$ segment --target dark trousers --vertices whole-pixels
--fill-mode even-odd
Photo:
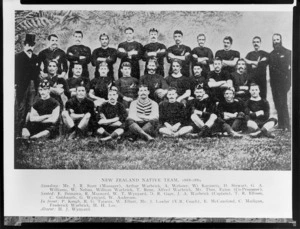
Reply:
[[[288,88],[287,87],[286,82],[283,82],[271,80],[270,83],[271,85],[273,98],[276,110],[277,110],[278,118],[278,127],[281,128],[286,128],[290,129],[290,124],[288,108],[287,99]]]

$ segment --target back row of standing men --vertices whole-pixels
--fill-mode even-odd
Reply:
[[[245,67],[238,68],[237,63],[240,57],[240,52],[230,49],[233,41],[229,36],[223,39],[224,45],[224,49],[216,52],[215,57],[220,64],[214,65],[214,56],[211,50],[204,46],[206,38],[204,34],[200,34],[196,37],[200,46],[193,49],[183,44],[182,45],[183,33],[177,30],[174,33],[175,44],[167,49],[166,46],[157,41],[158,33],[157,29],[150,29],[149,33],[150,37],[150,43],[144,46],[138,42],[134,40],[134,30],[131,28],[125,28],[126,41],[119,44],[117,50],[108,46],[110,37],[106,34],[101,34],[99,38],[101,46],[92,52],[89,47],[82,45],[83,33],[76,30],[73,36],[75,44],[67,49],[66,53],[58,47],[58,38],[55,34],[48,35],[49,47],[41,51],[37,57],[33,52],[35,35],[27,34],[24,44],[24,52],[17,54],[15,67],[16,77],[16,100],[20,103],[19,112],[23,112],[23,117],[29,111],[26,107],[25,95],[28,91],[29,81],[34,80],[37,89],[39,76],[42,78],[49,76],[49,65],[55,59],[57,70],[57,78],[66,78],[67,71],[69,79],[73,78],[74,71],[76,71],[75,65],[79,63],[82,67],[82,72],[81,77],[86,78],[90,78],[88,70],[88,65],[90,61],[95,68],[95,79],[99,78],[100,63],[106,62],[109,70],[107,74],[113,81],[114,77],[113,66],[119,56],[121,60],[118,76],[120,80],[125,72],[121,70],[124,62],[131,64],[131,77],[140,79],[140,71],[139,60],[143,58],[147,66],[150,59],[156,60],[157,65],[156,74],[164,76],[164,58],[167,57],[167,61],[171,63],[175,60],[180,60],[180,66],[175,66],[171,65],[168,76],[165,78],[171,86],[177,88],[179,97],[184,95],[185,89],[181,94],[179,84],[185,85],[190,75],[190,65],[192,66],[193,72],[193,77],[196,71],[194,66],[199,66],[200,70],[198,83],[210,82],[210,87],[221,87],[224,80],[227,81],[232,74],[238,73],[233,83],[242,90],[243,86],[249,85],[252,81],[259,85],[262,98],[266,99],[266,68],[269,63],[270,75],[270,79],[275,107],[278,113],[279,128],[286,129],[290,129],[287,101],[287,93],[291,84],[291,52],[282,46],[282,38],[280,34],[273,34],[273,45],[274,49],[270,54],[260,49],[261,37],[254,37],[253,40],[254,51],[248,53],[244,60],[247,70],[247,76],[238,76],[246,74]],[[176,67],[181,71],[183,77],[180,81],[174,80],[172,75]],[[70,62],[68,67],[67,59]],[[146,68],[144,73],[147,74]],[[223,97],[221,92],[220,98]]]

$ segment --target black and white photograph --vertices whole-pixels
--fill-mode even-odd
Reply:
[[[291,185],[292,169],[292,117],[293,77],[292,73],[293,23],[293,6],[265,10],[253,7],[186,7],[182,6],[162,7],[117,7],[107,6],[107,11],[100,7],[60,6],[21,6],[9,7],[10,38],[14,35],[14,40],[9,41],[11,66],[8,86],[5,90],[10,90],[9,109],[13,110],[6,125],[10,126],[10,133],[6,136],[9,147],[5,171],[11,171],[15,178],[6,182],[24,188],[24,195],[13,200],[13,193],[7,193],[8,203],[26,203],[33,199],[34,204],[17,210],[11,205],[7,206],[6,225],[36,221],[31,216],[37,216],[38,222],[48,221],[50,216],[57,218],[53,222],[81,222],[80,217],[95,217],[82,222],[97,222],[97,217],[127,217],[134,222],[134,217],[161,217],[154,209],[163,205],[165,221],[156,218],[156,222],[255,222],[292,223]],[[285,195],[283,199],[272,202],[275,195]],[[34,182],[27,179],[32,175],[38,179]],[[149,219],[141,218],[140,222],[154,222]],[[26,200],[31,187],[34,194]],[[269,210],[273,208],[282,208],[277,212]],[[235,206],[232,212],[225,209]],[[221,212],[215,210],[226,206]],[[78,216],[70,220],[69,216]],[[129,206],[136,206],[127,211]]]
[[[154,169],[173,170],[291,170],[291,76],[292,12],[186,11],[66,11],[42,11],[25,10],[15,12],[15,169],[109,169],[150,170]]]

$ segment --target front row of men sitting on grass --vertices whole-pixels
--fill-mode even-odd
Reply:
[[[123,104],[118,101],[119,91],[117,87],[113,86],[108,89],[107,100],[95,108],[94,102],[87,97],[87,90],[84,82],[77,84],[75,90],[75,95],[68,100],[65,105],[65,110],[61,111],[61,104],[54,98],[50,96],[51,90],[51,84],[48,79],[42,79],[39,85],[39,91],[40,97],[33,105],[30,112],[27,116],[26,124],[22,131],[23,138],[27,138],[35,139],[43,137],[54,137],[58,135],[59,131],[59,125],[64,125],[68,131],[68,139],[74,139],[92,134],[92,136],[100,136],[100,141],[106,141],[120,138],[122,134],[132,141],[141,138],[147,141],[153,141],[159,132],[161,134],[166,137],[177,137],[189,134],[195,137],[206,137],[214,135],[216,133],[224,133],[235,138],[241,138],[242,136],[239,132],[249,130],[251,137],[256,137],[265,136],[271,138],[275,136],[269,132],[275,126],[278,121],[274,118],[269,118],[269,106],[268,102],[260,97],[260,93],[259,86],[253,82],[249,87],[251,98],[244,103],[235,99],[235,89],[232,87],[225,88],[223,91],[224,100],[217,102],[206,92],[207,88],[200,85],[195,86],[193,93],[194,97],[190,97],[183,102],[178,100],[178,93],[176,88],[170,86],[167,90],[166,99],[159,103],[149,98],[150,91],[147,85],[141,84],[138,88],[138,98],[131,102],[128,112]]]

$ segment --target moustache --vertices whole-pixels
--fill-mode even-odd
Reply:
[[[33,50],[31,49],[26,50],[29,52],[33,52]]]

